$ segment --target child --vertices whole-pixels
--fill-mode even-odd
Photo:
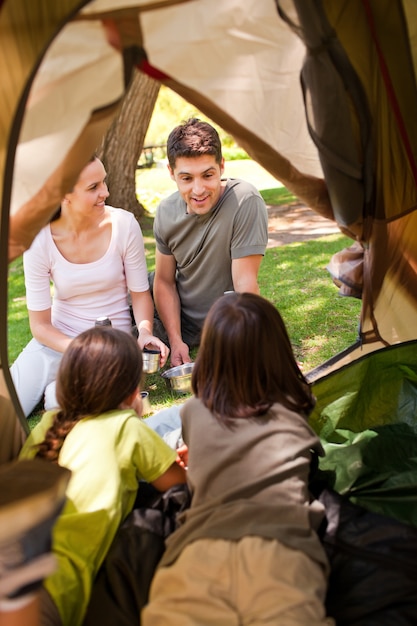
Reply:
[[[89,599],[93,581],[120,524],[133,507],[140,480],[145,480],[162,492],[176,484],[185,482],[185,471],[176,462],[176,454],[137,416],[141,414],[141,397],[138,388],[142,372],[142,356],[136,340],[128,333],[110,327],[96,327],[83,332],[74,339],[64,353],[58,372],[57,383],[57,398],[60,409],[45,413],[40,423],[34,428],[22,450],[21,458],[39,457],[68,468],[72,473],[67,492],[67,502],[53,532],[53,550],[58,560],[58,570],[46,579],[42,599],[42,626],[57,624],[76,626],[81,624]]]
[[[167,539],[167,548],[152,583],[149,602],[142,613],[142,626],[178,624],[187,625],[276,624],[333,624],[332,619],[326,619],[324,605],[328,564],[316,531],[323,517],[323,507],[309,497],[308,482],[312,450],[323,453],[318,439],[307,423],[307,417],[314,405],[314,397],[294,358],[285,326],[276,308],[263,297],[247,293],[232,293],[218,299],[209,312],[203,328],[202,340],[192,375],[194,397],[189,399],[181,410],[184,443],[188,446],[188,458],[181,452],[184,465],[189,465],[187,478],[192,494],[191,508],[183,514],[183,524]]]

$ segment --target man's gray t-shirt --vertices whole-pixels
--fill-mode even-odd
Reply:
[[[175,256],[177,268],[177,287],[183,312],[201,327],[212,303],[226,291],[233,290],[233,284],[231,270],[231,260],[254,255],[264,255],[268,238],[268,219],[266,206],[259,192],[248,182],[237,179],[228,179],[223,193],[218,202],[207,215],[187,214],[186,203],[177,191],[159,204],[154,223],[154,232],[157,248],[162,254]]]

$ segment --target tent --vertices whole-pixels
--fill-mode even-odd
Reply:
[[[417,2],[410,0],[226,0],[214,6],[212,0],[31,0],[3,0],[0,4],[0,173],[2,178],[0,236],[0,461],[15,457],[27,430],[7,367],[7,274],[9,261],[22,253],[51,216],[115,115],[134,71],[144,72],[176,91],[235,137],[248,154],[318,213],[336,221],[342,232],[352,237],[352,247],[331,261],[330,268],[341,289],[353,289],[362,299],[359,341],[309,374],[319,402],[312,418],[316,430],[328,440],[328,463],[322,471],[333,473],[336,489],[374,510],[415,525],[415,465],[417,356],[417,115]],[[381,462],[393,448],[396,452],[388,466]]]

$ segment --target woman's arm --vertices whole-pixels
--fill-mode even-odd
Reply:
[[[141,350],[145,347],[159,349],[161,353],[161,367],[166,363],[169,353],[169,348],[158,338],[152,335],[154,311],[154,304],[149,290],[142,292],[130,292],[133,312],[139,334],[138,341]]]
[[[53,326],[51,322],[51,308],[41,311],[36,311],[28,310],[28,313],[31,332],[34,338],[42,344],[50,348],[59,352],[64,352],[71,341],[73,339],[66,335]]]

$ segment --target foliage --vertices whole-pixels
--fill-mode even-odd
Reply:
[[[249,158],[246,152],[237,145],[233,138],[214,122],[195,107],[180,96],[165,86],[161,86],[154,110],[145,139],[144,145],[165,145],[170,132],[174,127],[192,117],[196,117],[213,125],[219,133],[222,143],[224,157],[230,160],[234,158],[243,159]]]
[[[137,170],[136,175],[136,191],[139,201],[145,208],[147,213],[153,216],[158,205],[162,199],[171,193],[176,190],[176,186],[170,177],[165,163],[161,161],[157,166],[150,169]]]

